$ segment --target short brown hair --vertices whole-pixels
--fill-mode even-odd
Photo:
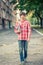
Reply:
[[[23,15],[25,16],[27,14],[25,12],[21,12],[20,15],[20,16]]]

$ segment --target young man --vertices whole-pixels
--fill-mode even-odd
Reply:
[[[20,15],[20,19],[21,17],[19,25],[17,22],[15,29],[14,28],[15,33],[19,34],[18,35],[18,39],[19,47],[20,59],[22,64],[26,59],[27,57],[27,55],[28,43],[30,39],[31,33],[31,29],[30,24],[26,19],[26,15],[23,11]]]

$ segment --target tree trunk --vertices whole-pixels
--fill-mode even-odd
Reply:
[[[36,13],[40,20],[40,25],[42,29],[43,27],[43,19],[38,12]]]
[[[39,25],[40,25],[39,21],[39,17],[37,17],[38,26]]]
[[[2,17],[2,26],[4,30],[5,28],[5,21]]]
[[[11,29],[11,21],[9,19],[8,23],[9,21],[9,29]]]
[[[43,19],[41,18],[40,17],[40,23],[42,29],[43,27]]]

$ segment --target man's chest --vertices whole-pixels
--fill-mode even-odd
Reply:
[[[27,26],[28,28],[27,23],[22,23],[20,26],[22,30],[27,30]]]

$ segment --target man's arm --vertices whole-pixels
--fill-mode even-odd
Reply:
[[[31,34],[31,26],[29,22],[28,24],[28,42],[30,40]]]
[[[20,31],[18,30],[19,24],[17,22],[14,28],[14,32],[17,34],[20,34]]]

